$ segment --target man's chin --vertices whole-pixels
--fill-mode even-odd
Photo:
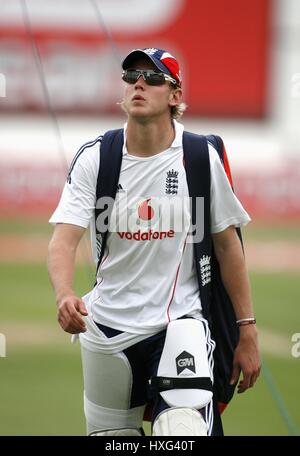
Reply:
[[[142,108],[133,108],[135,109],[131,109],[128,111],[128,115],[132,118],[136,120],[141,120],[141,121],[149,118],[149,112]]]

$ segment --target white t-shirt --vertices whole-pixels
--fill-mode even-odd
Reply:
[[[165,328],[169,321],[185,315],[201,318],[201,305],[194,261],[193,246],[188,235],[190,224],[190,213],[189,196],[183,159],[182,136],[184,127],[174,120],[175,138],[170,148],[151,157],[137,157],[128,154],[124,140],[123,157],[117,195],[111,219],[117,221],[108,236],[106,248],[98,274],[97,285],[85,298],[91,318],[95,321],[102,324],[136,336],[146,337]],[[51,218],[49,223],[71,223],[86,228],[91,223],[91,235],[94,258],[97,262],[94,213],[96,186],[99,164],[99,142],[91,142],[78,156],[72,170],[70,183],[66,183],[58,206]],[[209,145],[211,176],[211,233],[221,232],[230,225],[241,226],[251,220],[232,190],[222,164],[215,149]]]

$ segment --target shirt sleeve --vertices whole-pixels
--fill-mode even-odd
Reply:
[[[211,232],[216,233],[220,232],[232,225],[238,227],[246,225],[251,219],[234,193],[231,187],[223,166],[216,150],[210,145],[209,146],[211,177]]]
[[[72,163],[72,169],[70,177],[65,184],[58,206],[50,218],[49,223],[53,224],[60,223],[67,223],[77,225],[86,229],[94,215],[96,195],[96,190],[99,162],[99,141],[91,146],[84,148],[75,157]]]

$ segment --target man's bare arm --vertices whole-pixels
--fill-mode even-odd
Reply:
[[[253,317],[253,309],[249,281],[244,256],[239,238],[238,237],[235,228],[232,226],[219,233],[213,234],[213,242],[215,251],[220,267],[221,274],[224,285],[232,301],[237,320],[245,318]],[[243,372],[243,377],[238,386],[238,392],[243,392],[248,388],[253,386],[260,372],[260,359],[258,346],[256,325],[253,324],[240,327],[240,336],[238,345],[235,351],[232,377],[231,382],[233,384],[237,382],[241,371]]]
[[[77,297],[73,289],[73,281],[76,252],[78,245],[85,231],[85,229],[75,225],[67,224],[57,224],[48,248],[48,271],[55,293],[58,310],[58,320],[64,331],[74,334],[85,331],[86,327],[81,315],[86,316],[88,313],[81,299]]]

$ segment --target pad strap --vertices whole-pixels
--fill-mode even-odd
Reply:
[[[160,377],[159,376],[151,378],[150,383],[155,389],[157,393],[164,391],[175,389],[202,389],[210,391],[213,391],[212,381],[211,381],[210,377],[190,377],[184,378],[164,377]]]

